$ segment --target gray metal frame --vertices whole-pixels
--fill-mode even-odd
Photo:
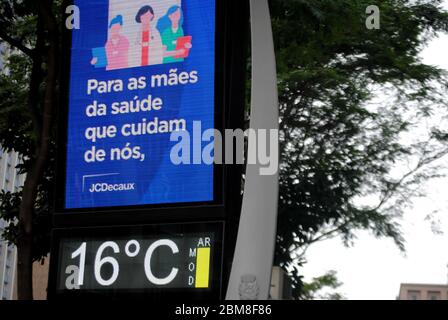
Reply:
[[[270,283],[275,244],[277,217],[278,189],[278,171],[273,175],[259,175],[262,165],[258,163],[254,165],[247,165],[241,215],[236,246],[226,299],[231,300],[245,299],[250,300],[264,300],[269,298]],[[279,114],[278,107],[277,78],[274,46],[269,9],[267,0],[250,0],[252,48],[252,83],[250,129],[278,129]],[[248,151],[253,149],[257,139],[249,139]]]

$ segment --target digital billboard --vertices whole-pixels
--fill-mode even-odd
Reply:
[[[65,159],[64,209],[76,209],[205,202],[214,201],[214,166],[206,163],[179,164],[172,161],[171,156],[174,147],[179,141],[173,138],[172,133],[193,130],[193,122],[200,123],[202,132],[215,127],[215,22],[216,7],[215,0],[76,0],[72,2],[80,9],[80,28],[72,30],[69,87],[67,133]]]

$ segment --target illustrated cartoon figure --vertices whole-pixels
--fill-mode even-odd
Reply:
[[[120,33],[122,29],[123,23],[123,18],[121,15],[117,15],[116,17],[112,19],[109,25],[109,37],[106,43],[105,48],[107,59],[107,65],[106,70],[112,70],[124,68],[128,68],[128,62],[129,42],[127,38]]]
[[[147,5],[140,8],[135,18],[136,22],[141,24],[141,30],[137,33],[136,44],[141,47],[141,60],[140,65],[143,66],[158,64],[163,64],[163,49],[159,31],[153,27],[151,23],[155,18],[154,11],[152,7]]]
[[[184,37],[183,22],[183,13],[181,7],[176,5],[169,8],[165,16],[159,19],[157,26],[162,38],[162,42],[165,50],[163,63],[180,62],[184,60],[192,46],[191,41],[191,37]]]

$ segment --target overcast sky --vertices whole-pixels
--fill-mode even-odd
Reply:
[[[367,232],[359,232],[354,247],[346,248],[339,239],[330,240],[313,245],[307,253],[308,262],[304,269],[305,280],[309,280],[313,277],[321,275],[330,270],[336,270],[340,281],[345,284],[338,290],[349,299],[396,299],[399,292],[400,283],[418,283],[447,284],[448,278],[448,197],[446,196],[448,188],[448,178],[433,180],[426,186],[427,197],[415,200],[412,208],[405,211],[403,221],[403,229],[406,241],[406,254],[401,253],[391,239],[376,239]],[[436,65],[448,70],[448,35],[443,35],[432,41],[422,54],[424,62],[432,65]],[[440,220],[440,228],[445,234],[435,234],[431,229],[431,223],[424,218],[435,211],[439,212],[435,217]],[[444,5],[448,10],[448,0],[446,0]],[[448,158],[443,160],[448,164]]]

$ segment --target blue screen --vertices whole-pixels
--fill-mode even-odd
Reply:
[[[204,164],[175,164],[170,157],[172,149],[180,141],[171,141],[170,136],[173,132],[185,131],[192,132],[193,122],[200,122],[202,131],[214,128],[215,80],[215,0],[75,0],[74,4],[79,8],[80,18],[79,28],[72,31],[67,147],[66,160],[65,209],[71,209],[213,201],[213,165]]]

